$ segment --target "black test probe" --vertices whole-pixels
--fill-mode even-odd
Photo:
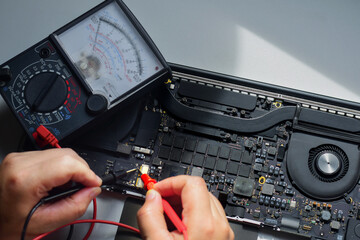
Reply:
[[[49,196],[42,198],[33,208],[29,213],[24,224],[21,239],[25,239],[26,231],[27,227],[32,216],[37,209],[42,205],[46,203],[58,200],[69,196],[75,193],[84,188],[84,186],[83,185],[75,184],[76,185],[67,190],[63,191],[58,190],[54,191],[51,192]],[[135,171],[138,169],[136,168],[133,169],[120,171],[118,172],[112,172],[101,177],[102,181],[102,183],[101,187],[103,186],[110,185],[116,183],[116,180],[124,177],[130,173]]]

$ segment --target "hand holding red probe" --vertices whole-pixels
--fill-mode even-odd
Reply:
[[[144,239],[150,240],[161,239],[184,239],[182,234],[177,230],[169,232],[165,221],[162,197],[166,198],[172,207],[180,207],[182,210],[182,222],[186,227],[189,239],[210,239],[223,240],[234,239],[234,234],[230,227],[225,215],[224,211],[219,201],[207,190],[205,182],[202,178],[186,176],[178,176],[166,179],[155,184],[153,190],[148,191],[145,203],[137,214],[139,226]]]

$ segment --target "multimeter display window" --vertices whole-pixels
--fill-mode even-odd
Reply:
[[[59,43],[69,58],[81,74],[85,82],[94,94],[100,94],[106,97],[110,103],[114,102],[125,93],[163,69],[164,67],[155,55],[125,14],[118,4],[114,1],[64,32],[57,36]]]

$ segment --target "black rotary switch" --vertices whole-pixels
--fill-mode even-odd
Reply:
[[[107,109],[108,103],[107,99],[102,95],[98,94],[94,94],[89,97],[87,101],[87,108],[88,112],[94,115],[95,115],[99,114],[103,112]]]
[[[68,93],[67,86],[63,78],[57,74],[53,73],[40,73],[32,78],[27,85],[25,91],[25,98],[28,104],[32,111],[39,112],[50,112],[60,107],[65,101]]]

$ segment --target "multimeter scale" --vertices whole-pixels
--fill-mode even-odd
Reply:
[[[38,127],[43,124],[59,141],[70,138],[74,133],[85,128],[96,120],[108,115],[120,108],[127,103],[134,100],[143,94],[171,77],[171,71],[163,57],[149,36],[135,17],[122,1],[114,0],[107,0],[52,34],[47,38],[15,57],[0,66],[0,92],[6,102],[31,138]]]

